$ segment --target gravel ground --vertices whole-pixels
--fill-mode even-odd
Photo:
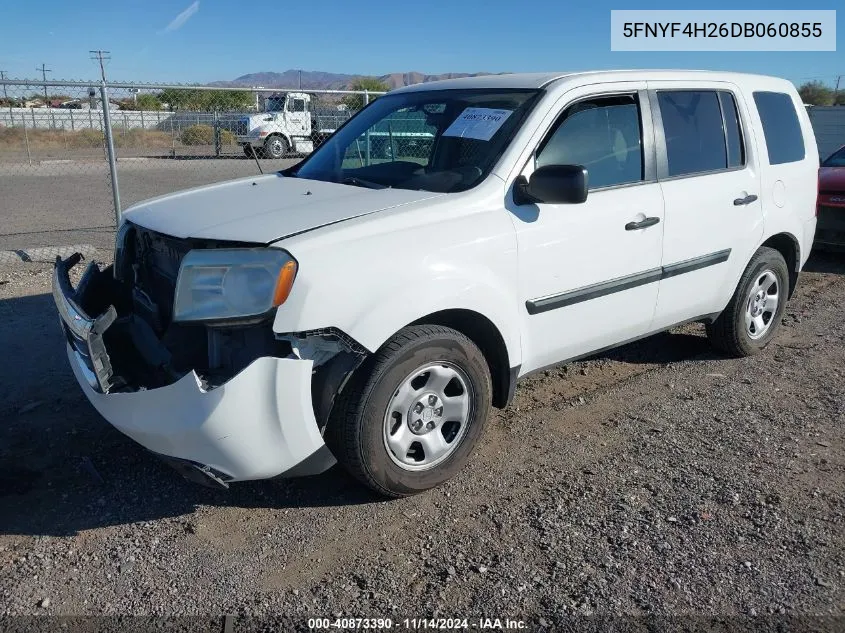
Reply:
[[[307,630],[306,618],[334,616],[520,618],[532,631],[607,621],[571,618],[621,615],[676,618],[686,626],[715,615],[745,626],[771,625],[773,630],[843,630],[845,603],[845,396],[843,392],[845,259],[814,255],[784,316],[784,329],[764,353],[750,359],[724,359],[711,351],[697,324],[524,380],[512,406],[492,417],[484,440],[467,469],[444,487],[413,498],[388,502],[374,498],[335,469],[317,478],[236,484],[226,493],[191,485],[102,421],[77,388],[65,360],[48,292],[48,268],[0,269],[0,346],[14,362],[0,366],[0,595],[0,614],[284,615],[282,630]],[[785,625],[787,618],[815,616],[811,623]]]

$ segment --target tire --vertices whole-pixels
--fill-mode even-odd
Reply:
[[[273,159],[279,159],[284,157],[289,151],[289,145],[286,139],[279,135],[272,135],[265,140],[263,151],[265,157]]]
[[[413,495],[438,486],[456,474],[467,461],[482,434],[491,406],[492,390],[490,372],[486,359],[474,343],[458,331],[443,326],[421,325],[404,328],[385,344],[356,371],[334,405],[325,434],[326,442],[340,464],[356,479],[381,495],[395,498]],[[408,450],[396,450],[395,446],[408,446]],[[456,412],[467,411],[464,420]]]
[[[778,331],[789,294],[789,275],[787,265],[783,257],[777,250],[762,246],[753,256],[742,276],[730,303],[713,323],[706,326],[707,334],[714,347],[732,356],[739,357],[754,355],[766,347]],[[777,300],[775,306],[771,303],[773,290]]]

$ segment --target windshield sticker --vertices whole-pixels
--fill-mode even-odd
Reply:
[[[476,139],[485,141],[489,141],[512,113],[512,110],[469,107],[465,109],[442,135],[447,136]]]

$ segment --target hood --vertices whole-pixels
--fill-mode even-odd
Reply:
[[[833,192],[845,192],[845,167],[822,167],[819,171],[819,191],[822,192],[828,191]]]
[[[334,223],[442,195],[438,193],[397,189],[369,189],[355,186],[286,177],[278,173],[240,179],[191,189],[141,202],[124,212],[123,216],[133,223],[151,230],[176,237],[267,243]]]

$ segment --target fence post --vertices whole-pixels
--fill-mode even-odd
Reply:
[[[171,135],[171,158],[176,159],[175,135],[174,124],[175,113],[171,113],[170,119],[169,119]]]
[[[118,179],[111,123],[108,95],[105,81],[102,81],[100,89],[103,111],[104,134],[105,134],[107,158],[109,166],[112,188],[115,219],[115,226],[119,226],[121,213]]]
[[[366,160],[366,164],[368,167],[371,163],[371,142],[369,128],[366,133],[366,141],[365,148]],[[365,89],[363,97],[364,107],[366,107],[369,103],[369,91]]]
[[[216,157],[220,157],[221,153],[221,139],[219,119],[218,112],[215,110],[213,114],[213,135],[215,154]]]
[[[24,131],[26,149],[28,158],[28,162],[30,167],[32,166],[32,160],[26,125],[26,119],[22,116],[23,127]]]

